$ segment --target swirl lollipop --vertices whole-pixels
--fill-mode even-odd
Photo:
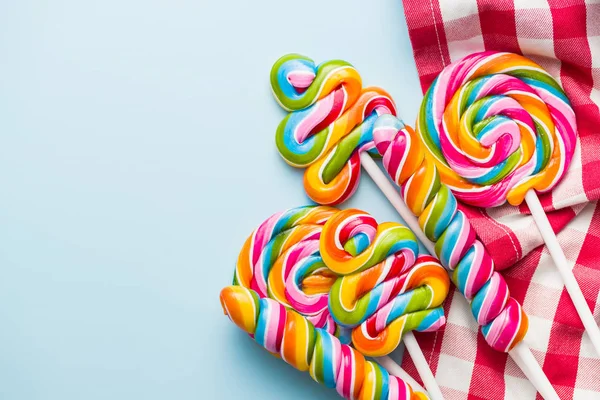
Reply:
[[[532,61],[515,53],[483,52],[470,55],[446,67],[434,81],[424,97],[417,123],[417,131],[428,154],[437,167],[442,182],[448,186],[459,200],[478,207],[493,207],[508,202],[513,205],[519,205],[525,200],[564,282],[581,320],[596,350],[600,355],[600,331],[539,201],[536,192],[545,193],[555,187],[567,171],[575,150],[577,131],[574,112],[566,95],[552,76]]]
[[[220,300],[224,311],[235,324],[254,338],[256,342],[272,353],[278,355],[289,364],[301,371],[308,371],[314,380],[336,390],[344,399],[375,400],[423,400],[428,398],[422,393],[413,391],[409,385],[398,377],[389,374],[376,363],[366,360],[361,353],[342,343],[334,336],[322,329],[316,328],[303,316],[273,300],[268,298],[260,298],[256,292],[240,286],[228,286],[221,291]]]
[[[529,191],[547,192],[557,184],[567,170],[574,153],[576,141],[575,115],[565,94],[556,81],[541,67],[525,57],[513,53],[483,52],[470,55],[444,68],[426,93],[422,103],[417,125],[417,130],[428,152],[436,163],[441,179],[455,194],[459,200],[480,207],[491,207],[500,205],[507,201],[513,205],[520,205]]]

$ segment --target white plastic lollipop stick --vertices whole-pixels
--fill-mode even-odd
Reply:
[[[424,355],[413,333],[409,332],[403,335],[403,342],[414,363],[416,368],[424,383],[428,391],[431,400],[443,400],[443,396],[434,376]]]
[[[539,382],[535,387],[545,400],[560,400],[557,394],[546,376],[534,357],[529,348],[524,342],[519,342],[513,349],[508,352],[511,357],[531,382]]]
[[[361,165],[408,226],[431,254],[435,254],[434,245],[425,235],[420,226],[417,218],[405,204],[398,190],[381,170],[374,160],[364,152],[360,154]],[[517,364],[539,393],[547,400],[551,400],[558,399],[558,396],[541,368],[534,359],[529,348],[524,342],[521,342],[508,353]]]
[[[429,395],[423,387],[415,380],[403,369],[389,356],[385,356],[381,357],[375,357],[375,360],[387,371],[392,375],[399,377],[410,385],[414,391],[422,392]]]
[[[563,251],[545,213],[537,195],[532,189],[526,193],[525,200],[553,260],[563,280],[568,293],[585,328],[597,353],[600,355],[600,330],[586,301],[571,269],[567,263],[567,260]]]

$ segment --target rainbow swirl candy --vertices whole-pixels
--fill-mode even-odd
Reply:
[[[532,189],[541,192],[549,191],[558,183],[567,170],[575,150],[577,130],[574,111],[559,84],[541,67],[525,57],[513,53],[483,52],[470,55],[445,67],[428,90],[423,100],[417,122],[417,131],[427,151],[435,163],[442,181],[451,189],[459,200],[480,207],[491,207],[503,204],[506,200],[513,205],[521,204],[527,192]]]
[[[389,175],[401,187],[406,204],[419,219],[419,223],[428,238],[435,243],[435,250],[442,264],[452,273],[451,278],[459,290],[470,303],[472,312],[479,325],[486,340],[491,347],[500,351],[508,351],[524,338],[528,327],[528,318],[517,301],[510,296],[508,287],[503,277],[495,271],[493,261],[481,242],[477,239],[473,229],[464,213],[458,209],[456,199],[448,187],[441,183],[437,166],[426,153],[423,144],[414,130],[393,116],[383,116],[376,121],[373,136],[378,150],[383,156],[383,164]],[[328,222],[320,236],[326,236],[325,232]]]
[[[314,380],[336,390],[344,399],[375,400],[409,400],[428,399],[423,393],[413,392],[410,386],[398,377],[390,375],[376,363],[366,360],[364,356],[347,345],[341,344],[339,340],[324,330],[316,328],[303,316],[271,299],[259,297],[258,293],[240,286],[228,286],[221,291],[220,300],[224,311],[235,324],[254,338],[256,342],[272,353],[278,355],[289,364],[301,371],[308,371]]]
[[[275,214],[262,223],[246,240],[238,257],[233,283],[256,291],[261,298],[270,297],[287,307],[293,308],[308,318],[311,323],[332,333],[336,333],[337,326],[331,317],[328,308],[328,294],[331,286],[337,277],[322,262],[319,251],[319,242],[322,226],[328,218],[336,213],[337,209],[321,206],[306,206],[291,209]],[[343,336],[345,332],[337,331],[338,335]]]
[[[352,341],[356,349],[367,356],[380,356],[388,354],[398,346],[404,333],[410,331],[435,331],[445,324],[445,317],[441,305],[449,292],[449,279],[444,269],[433,256],[418,256],[418,246],[415,236],[409,229],[398,223],[383,223],[378,225],[375,219],[362,211],[352,209],[341,211],[330,218],[325,224],[321,234],[320,249],[323,260],[330,269],[341,276],[332,287],[329,298],[329,308],[333,317],[338,324],[355,328],[352,333]]]
[[[338,60],[329,61],[316,66],[311,59],[297,54],[289,54],[279,59],[271,69],[271,86],[276,99],[283,108],[292,112],[284,118],[278,127],[276,135],[276,144],[281,155],[287,163],[295,167],[307,167],[304,178],[304,186],[309,197],[319,204],[334,205],[344,201],[353,194],[357,187],[361,172],[359,154],[362,150],[378,155],[373,148],[372,133],[373,124],[380,114],[396,114],[395,106],[389,95],[380,88],[362,88],[362,80],[357,71],[347,62]]]

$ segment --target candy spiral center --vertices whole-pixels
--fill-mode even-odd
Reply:
[[[296,208],[275,214],[261,224],[247,239],[239,255],[233,283],[254,290],[262,297],[271,297],[285,306],[294,308],[319,328],[323,328],[332,333],[336,333],[337,326],[331,317],[328,308],[329,291],[337,277],[322,261],[319,251],[319,242],[323,223],[338,210],[326,207],[297,207]]]
[[[446,67],[435,80],[423,99],[416,127],[427,151],[436,163],[442,181],[449,186],[460,200],[481,207],[498,206],[507,200],[512,204],[520,204],[528,190],[547,191],[556,185],[565,172],[573,156],[576,138],[575,116],[566,96],[556,81],[538,65],[519,55],[507,53],[485,52],[470,55]]]

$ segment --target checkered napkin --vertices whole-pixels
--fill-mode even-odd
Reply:
[[[563,248],[586,298],[596,317],[600,321],[598,296],[600,288],[600,210],[596,201],[600,196],[600,26],[600,1],[550,0],[402,0],[422,88],[424,92],[444,66],[468,54],[484,50],[510,51],[526,55],[548,70],[563,86],[573,105],[577,118],[579,142],[568,174],[554,191],[540,197]],[[600,399],[600,359],[595,353],[543,242],[526,206],[507,206],[485,210],[463,207],[480,237],[500,268],[514,265],[503,273],[515,298],[521,302],[530,319],[530,328],[526,341],[562,399]],[[455,291],[446,302],[448,322],[443,332],[418,335],[446,399],[536,399],[536,392],[513,361],[505,354],[495,352],[487,346],[461,295]],[[418,375],[408,356],[402,365],[414,376]]]

